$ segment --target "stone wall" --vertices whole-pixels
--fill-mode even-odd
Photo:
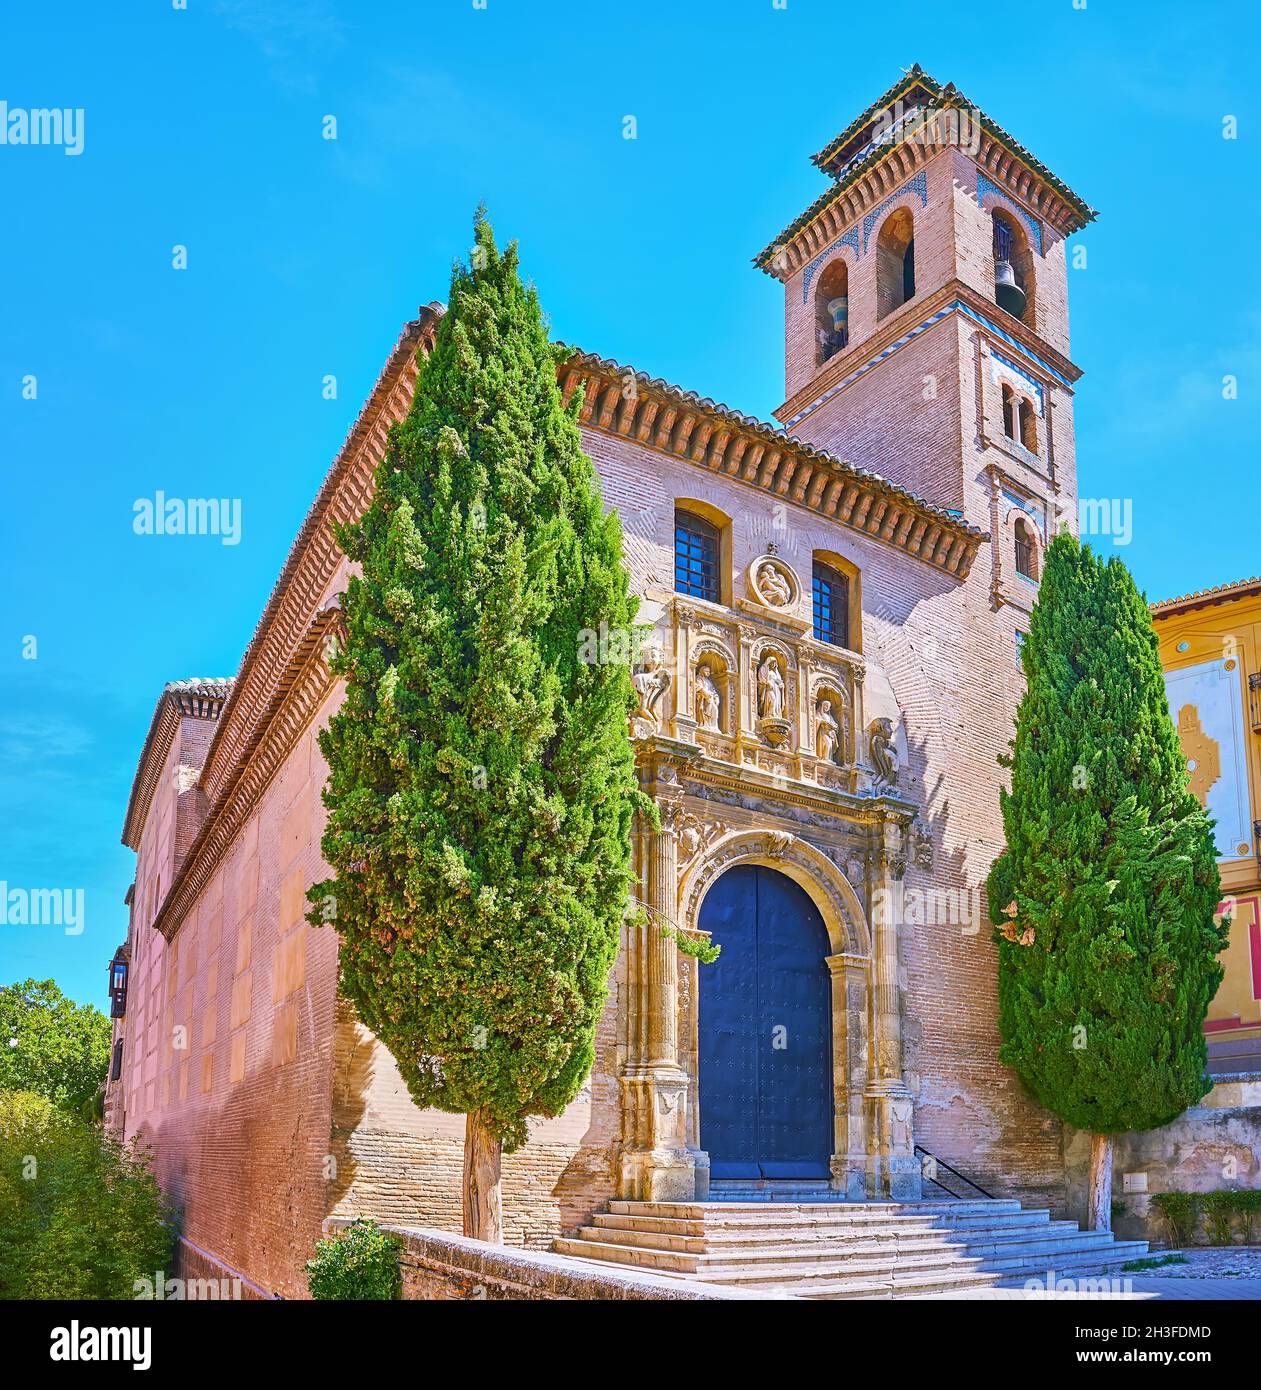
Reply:
[[[561,1301],[620,1300],[687,1301],[759,1301],[789,1297],[762,1291],[752,1293],[637,1272],[595,1268],[588,1262],[559,1255],[496,1246],[439,1231],[387,1226],[404,1244],[400,1256],[404,1300],[538,1300]],[[349,1223],[331,1219],[326,1225],[330,1234]]]
[[[1118,1136],[1114,1148],[1114,1199],[1125,1204],[1125,1212],[1114,1219],[1114,1230],[1121,1239],[1147,1239],[1158,1245],[1170,1245],[1170,1233],[1150,1199],[1160,1192],[1209,1192],[1228,1188],[1261,1189],[1261,1077],[1260,1073],[1236,1076],[1218,1081],[1201,1105],[1187,1109],[1174,1123],[1156,1130]],[[1090,1135],[1066,1128],[1064,1139],[1064,1159],[1070,1214],[1080,1220],[1085,1216],[1089,1161]],[[1142,1187],[1145,1179],[1146,1191],[1125,1191],[1127,1174]]]

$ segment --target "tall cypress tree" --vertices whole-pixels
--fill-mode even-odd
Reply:
[[[1221,892],[1211,822],[1188,788],[1185,760],[1170,717],[1151,615],[1127,568],[1115,557],[1105,563],[1065,531],[1048,546],[1040,589],[1021,656],[1027,681],[1010,756],[1011,791],[1000,796],[1007,845],[990,872],[987,891],[999,954],[1000,1059],[1017,1072],[1034,1099],[1092,1137],[1089,1216],[1092,1229],[1110,1229],[1112,1135],[1163,1126],[1209,1091],[1203,1021],[1223,973],[1216,959],[1228,934],[1212,922]]]
[[[471,270],[457,265],[433,350],[422,362],[409,416],[394,429],[367,514],[337,537],[360,571],[346,592],[347,644],[333,666],[347,681],[344,703],[320,741],[329,766],[323,851],[336,876],[312,889],[312,921],[334,920],[341,939],[341,988],[393,1055],[416,1104],[466,1114],[465,1233],[500,1240],[499,1155],[525,1142],[529,1115],[559,1115],[587,1077],[631,879],[630,832],[639,797],[627,729],[633,694],[627,662],[598,659],[631,643],[592,644],[591,632],[629,634],[633,613],[616,514],[604,515],[594,468],[581,449],[576,400],[566,409],[555,378],[559,348],[549,343],[536,292],[521,283],[515,243],[501,254],[479,209]]]

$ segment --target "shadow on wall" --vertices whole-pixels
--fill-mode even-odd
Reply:
[[[1001,840],[996,755],[1007,746],[996,721],[991,747],[975,747],[975,732],[965,726],[966,711],[981,708],[976,689],[958,701],[950,693],[984,676],[965,651],[935,638],[922,627],[908,628],[909,609],[873,614],[866,631],[879,635],[879,660],[904,713],[904,767],[899,771],[898,792],[922,808],[911,830],[899,914],[900,957],[905,977],[903,1030],[906,1078],[915,1099],[915,1142],[994,1196],[1044,1204],[1059,1214],[1067,1207],[1059,1120],[1026,1096],[1018,1077],[998,1061],[997,960],[985,892],[985,878]],[[924,1195],[977,1196],[948,1173],[938,1173],[942,1187],[926,1180]],[[997,722],[1010,698],[993,666],[989,705]],[[972,801],[970,782],[982,781]],[[949,785],[942,768],[954,766]]]

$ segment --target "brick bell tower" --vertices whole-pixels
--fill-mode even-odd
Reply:
[[[786,402],[774,413],[787,432],[902,485],[992,534],[994,607],[1022,594],[1022,581],[1037,576],[1041,548],[1063,519],[1076,528],[1076,475],[1072,400],[1079,369],[1069,359],[1066,238],[1095,218],[1095,212],[1009,134],[951,85],[943,86],[916,66],[812,158],[830,185],[754,262],[785,285]]]

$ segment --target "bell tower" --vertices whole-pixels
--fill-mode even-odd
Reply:
[[[1079,371],[1069,358],[1066,239],[1094,218],[1094,210],[952,84],[943,86],[916,66],[812,158],[829,185],[755,260],[784,285],[786,402],[774,413],[787,432],[895,482],[991,533],[995,543],[995,593],[1024,573],[1061,518],[1077,516],[1072,398]]]

